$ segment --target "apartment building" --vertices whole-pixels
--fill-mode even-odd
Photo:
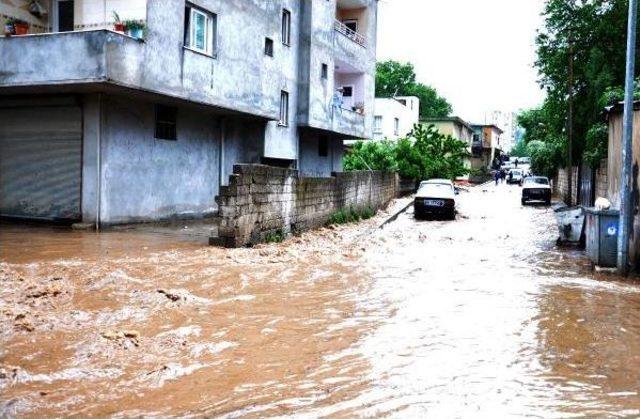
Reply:
[[[0,0],[0,15],[19,19],[21,30],[0,39],[0,216],[107,225],[209,215],[217,210],[215,199],[221,185],[226,185],[235,163],[258,163],[297,168],[305,175],[324,176],[341,169],[343,139],[372,137],[374,95],[377,0],[217,0],[169,1],[141,0]],[[117,18],[129,24],[125,33]]]
[[[373,132],[374,140],[396,140],[407,136],[412,130],[414,125],[419,122],[419,110],[420,102],[418,97],[396,97],[394,98],[376,98],[374,109],[374,123]]]

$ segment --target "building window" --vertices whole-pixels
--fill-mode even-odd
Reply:
[[[324,63],[322,64],[321,73],[321,78],[325,80],[328,79],[328,65]]]
[[[281,91],[280,110],[280,119],[278,124],[281,126],[288,126],[289,114],[289,94],[285,91]]]
[[[321,157],[328,157],[329,153],[329,140],[327,136],[321,136],[319,137],[318,148],[318,155]]]
[[[358,30],[358,21],[356,20],[344,20],[343,23],[352,33],[356,33]]]
[[[163,105],[155,105],[155,133],[154,135],[156,139],[169,140],[177,141],[177,108]]]
[[[382,131],[382,127],[383,117],[381,116],[375,116],[374,119],[374,132],[377,133],[381,133]]]
[[[283,9],[282,16],[282,43],[285,45],[290,45],[291,39],[291,13],[288,9]]]
[[[267,37],[266,39],[265,37],[265,47],[264,51],[265,55],[270,56],[268,57],[273,57],[274,53],[274,43],[272,39]]]
[[[394,135],[397,136],[399,135],[399,122],[400,124],[399,118],[394,118]]]
[[[217,15],[208,12],[187,4],[185,11],[185,36],[184,43],[186,47],[208,55],[214,55],[216,51],[217,35]]]

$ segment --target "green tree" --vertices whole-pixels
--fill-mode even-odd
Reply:
[[[466,143],[450,136],[441,134],[433,125],[425,126],[417,124],[408,138],[401,139],[394,143],[386,141],[380,142],[358,142],[344,158],[344,167],[346,171],[357,170],[377,170],[398,171],[401,176],[409,179],[420,180],[432,178],[440,178],[453,179],[468,174],[469,170],[465,166],[465,161],[469,156]]]
[[[346,171],[368,170],[393,171],[397,171],[397,164],[395,158],[395,144],[389,141],[382,141],[378,142],[370,141],[357,141],[354,145],[350,152],[345,155],[343,161],[343,166]]]
[[[512,149],[510,152],[510,156],[515,157],[530,157],[528,150],[527,143],[523,140],[521,140],[517,142],[517,143]]]
[[[540,141],[552,143],[553,147],[561,147],[567,136],[567,118],[569,83],[569,61],[572,50],[574,58],[574,80],[572,85],[574,92],[574,138],[572,154],[575,162],[586,152],[591,155],[598,152],[590,148],[593,144],[587,144],[588,132],[603,121],[603,106],[618,97],[624,81],[626,32],[628,0],[546,0],[543,16],[545,25],[539,32],[536,40],[537,52],[536,66],[539,73],[539,83],[548,95],[544,104],[530,114],[522,116],[525,124],[530,116],[537,118],[534,125],[528,124],[525,142]],[[562,160],[558,163],[562,166],[566,162]]]
[[[424,179],[437,178],[453,179],[468,174],[469,170],[465,165],[465,159],[469,157],[468,148],[468,144],[449,135],[444,135],[439,132],[436,127],[432,125],[427,126],[417,124],[409,137],[413,142],[414,155],[419,156],[420,160],[418,165],[419,173],[418,180]]]
[[[414,68],[411,63],[402,63],[392,60],[381,62],[376,65],[376,97],[415,96],[420,99],[420,118],[439,117],[445,117],[451,114],[452,108],[449,102],[444,98],[439,95],[435,89],[427,85],[417,82]]]
[[[560,141],[542,141],[534,140],[529,143],[526,150],[531,157],[531,169],[537,174],[549,177],[555,176],[556,170],[564,158],[564,144]]]

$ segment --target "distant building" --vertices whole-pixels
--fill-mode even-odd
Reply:
[[[473,127],[468,123],[462,119],[456,116],[451,117],[435,118],[429,118],[421,119],[420,123],[424,125],[434,125],[441,134],[448,135],[465,142],[468,146],[469,153],[471,153],[474,133]],[[469,158],[465,163],[466,167],[473,171],[475,163],[473,158]],[[462,178],[465,179],[469,179],[469,175]]]
[[[497,111],[494,111],[485,113],[485,118],[484,125],[493,125],[499,128],[503,133],[501,136],[501,148],[504,153],[509,153],[511,150],[517,143],[516,139],[517,135],[517,114],[513,112]]]
[[[502,140],[503,130],[495,125],[473,125],[474,135],[473,134],[472,152],[476,165],[472,166],[474,169],[489,168],[493,165],[494,160],[502,153]]]
[[[412,97],[375,98],[374,114],[373,138],[377,141],[388,139],[389,140],[396,140],[407,136],[412,130],[414,125],[419,122],[419,98],[410,96]]]

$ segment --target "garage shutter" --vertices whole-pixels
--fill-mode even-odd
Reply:
[[[82,136],[81,109],[75,106],[31,107],[0,108],[0,215],[4,216],[36,219],[73,221],[81,218],[80,202],[81,190],[81,142]]]

